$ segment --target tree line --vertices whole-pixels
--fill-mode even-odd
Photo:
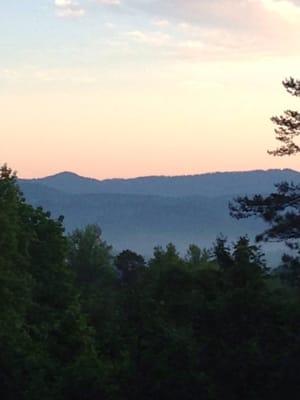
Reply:
[[[285,256],[279,269],[269,270],[260,249],[245,236],[230,245],[224,237],[217,238],[213,248],[208,251],[191,244],[185,256],[180,255],[171,243],[165,248],[157,247],[149,261],[129,249],[118,254],[104,241],[99,226],[91,225],[65,235],[62,218],[54,220],[48,212],[27,204],[17,184],[16,176],[5,164],[0,170],[0,391],[2,400],[151,400],[155,399],[190,400],[247,400],[292,398],[299,392],[300,334],[299,224],[299,187],[292,184],[278,184],[277,192],[267,197],[239,198],[231,206],[231,213],[239,218],[257,215],[269,222],[271,228],[257,238],[286,240],[295,255]],[[297,153],[299,149],[292,140],[300,130],[299,115],[286,112],[286,116],[273,121],[279,125],[278,137],[284,146],[276,151],[277,155]],[[285,81],[285,87],[295,95],[300,95],[300,82],[292,80]]]
[[[56,220],[40,208],[34,208],[25,202],[12,172],[4,165],[0,175],[0,383],[2,399],[94,399],[227,399],[280,399],[299,387],[298,368],[300,364],[300,300],[298,283],[281,272],[269,272],[258,247],[250,243],[247,237],[242,237],[231,247],[224,238],[218,238],[213,249],[208,251],[192,245],[185,256],[181,256],[172,243],[165,248],[156,248],[151,259],[147,261],[141,256],[129,250],[114,255],[113,249],[102,239],[100,227],[91,225],[68,236],[64,234],[62,219]]]

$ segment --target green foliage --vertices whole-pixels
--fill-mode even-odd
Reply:
[[[128,250],[116,255],[102,238],[100,227],[93,225],[76,231],[68,237],[64,235],[62,219],[55,220],[40,208],[36,209],[26,204],[18,188],[15,175],[5,165],[0,172],[0,396],[5,400],[103,400],[178,400],[246,400],[291,398],[299,389],[298,370],[300,366],[300,298],[292,286],[298,276],[299,266],[289,259],[291,275],[270,274],[259,249],[244,236],[230,246],[224,237],[218,238],[212,251],[200,249],[195,245],[190,246],[186,255],[182,257],[173,244],[155,249],[153,256],[148,262],[140,255]]]
[[[119,272],[121,280],[126,284],[131,284],[137,280],[142,269],[144,269],[146,264],[144,258],[140,255],[133,252],[129,250],[125,250],[116,257],[115,262],[116,267]]]
[[[61,220],[55,221],[41,209],[35,209],[26,204],[18,188],[15,175],[4,165],[0,172],[0,294],[0,316],[1,320],[0,331],[0,374],[1,394],[3,399],[48,399],[60,397],[60,382],[67,368],[74,363],[93,344],[83,315],[71,272],[65,262],[67,245],[63,232]]]
[[[74,274],[76,286],[80,294],[80,300],[83,311],[87,318],[89,325],[93,327],[96,333],[96,338],[97,348],[100,353],[109,357],[113,351],[108,348],[107,343],[117,326],[115,321],[118,317],[118,311],[116,308],[116,296],[117,274],[113,264],[112,248],[105,243],[101,237],[101,229],[96,225],[90,225],[82,230],[76,230],[73,234],[68,237],[68,252],[67,261],[70,269]]]
[[[112,253],[111,255],[112,248],[103,241],[101,237],[101,229],[96,225],[89,225],[83,230],[75,230],[73,234],[69,236],[69,242],[68,261],[71,268],[75,273],[77,284],[81,287],[85,287],[89,290],[94,286],[96,286],[103,281],[105,273],[110,271],[112,263]]]

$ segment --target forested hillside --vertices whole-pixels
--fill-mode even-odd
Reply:
[[[261,170],[238,172],[221,172],[196,175],[176,176],[172,177],[164,176],[140,177],[132,179],[117,179],[99,180],[80,176],[70,172],[64,172],[43,178],[28,180],[21,180],[20,183],[25,182],[38,183],[48,187],[68,193],[81,194],[101,193],[154,195],[172,197],[183,197],[194,196],[211,197],[230,196],[260,193],[268,193],[272,191],[276,183],[283,181],[293,181],[296,183],[300,181],[300,173],[289,169],[279,170]]]
[[[107,239],[118,249],[129,247],[146,255],[150,255],[154,246],[167,244],[171,239],[182,251],[192,242],[207,246],[211,245],[217,234],[223,232],[233,239],[246,232],[253,237],[263,226],[259,220],[249,220],[239,224],[229,216],[228,204],[232,197],[219,197],[210,199],[198,196],[181,198],[139,195],[113,194],[71,194],[48,188],[38,184],[22,183],[21,187],[29,202],[36,206],[42,206],[46,209],[51,211],[54,216],[64,215],[64,224],[68,232],[86,225],[96,223],[100,225]]]
[[[150,260],[146,262],[142,256],[128,249],[116,255],[103,239],[99,226],[91,225],[65,236],[62,220],[52,219],[49,213],[27,204],[18,187],[15,177],[5,165],[0,172],[0,318],[0,384],[1,398],[5,400],[59,399],[64,400],[115,400],[172,399],[245,400],[293,398],[299,389],[300,343],[300,308],[298,263],[283,266],[277,271],[269,271],[260,250],[249,242],[248,237],[241,237],[231,246],[222,238],[217,238],[211,252],[191,245],[185,256],[180,256],[174,245],[156,248]]]
[[[283,180],[300,182],[299,172],[288,170],[271,170],[234,173],[220,173],[181,177],[155,177],[126,180],[99,181],[81,177],[74,174],[65,173],[37,180],[20,180],[19,183],[29,202],[35,206],[42,206],[55,216],[64,215],[64,225],[69,233],[76,228],[82,228],[88,224],[99,224],[106,238],[118,250],[130,248],[150,257],[154,246],[165,245],[172,240],[180,251],[184,251],[191,242],[204,246],[211,246],[216,236],[222,233],[231,241],[237,240],[238,236],[247,234],[253,239],[265,226],[258,218],[238,222],[230,217],[227,204],[236,196],[259,192],[268,193],[274,190],[274,184]],[[279,246],[269,247],[267,251],[277,259],[280,252]]]

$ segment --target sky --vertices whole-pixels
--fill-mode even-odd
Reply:
[[[82,175],[100,178],[196,174],[205,172],[279,168],[291,168],[300,170],[298,157],[281,158],[268,155],[266,151],[277,147],[271,116],[280,114],[287,109],[300,109],[300,101],[285,92],[280,81],[290,76],[300,79],[300,0],[1,0],[0,5],[0,164],[6,162],[22,177],[39,177],[63,171],[72,171]]]

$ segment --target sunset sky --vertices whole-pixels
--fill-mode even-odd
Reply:
[[[300,109],[300,99],[293,98],[285,92],[281,84],[282,79],[291,76],[300,79],[300,0],[2,0],[0,6],[0,106],[1,114],[0,137],[1,148],[0,163],[6,162],[23,177],[37,177],[67,170],[99,178],[191,174],[214,171],[278,168],[293,168],[299,170],[299,157],[281,158],[268,156],[267,150],[277,147],[270,117],[279,114],[287,108]]]

